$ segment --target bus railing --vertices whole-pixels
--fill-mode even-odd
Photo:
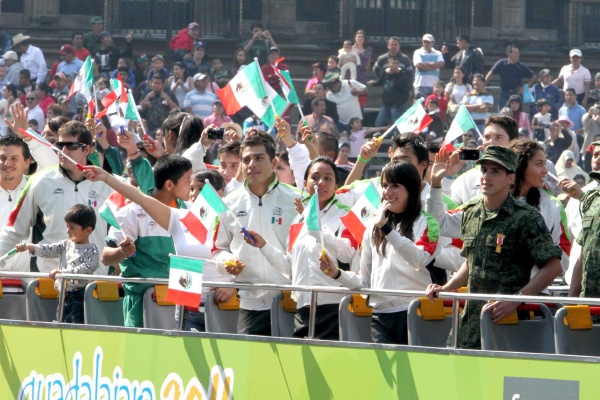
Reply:
[[[572,305],[589,305],[600,306],[600,298],[594,298],[514,295],[471,293],[441,292],[437,294],[440,299],[452,299],[452,347],[457,347],[458,340],[459,306],[460,300],[501,301],[537,303],[556,303]],[[311,293],[311,304],[317,304],[318,293],[374,295],[388,295],[404,297],[425,297],[425,291],[409,290],[351,289],[339,287],[313,286],[302,286],[275,284],[265,284],[203,281],[201,286],[205,287],[245,289],[249,290],[298,291]],[[106,281],[125,283],[168,284],[168,278],[148,278],[77,274],[62,274],[58,273],[56,277],[63,280],[59,296],[58,315],[58,322],[62,322],[64,304],[66,289],[69,280]],[[48,273],[40,273],[0,271],[0,277],[5,277],[26,279],[49,278]],[[308,338],[313,339],[315,335],[316,307],[310,307],[309,322],[309,331]],[[178,305],[179,319],[179,330],[182,330],[183,318],[183,306]],[[558,292],[564,292],[566,287],[560,286]],[[553,292],[551,286],[549,292]]]

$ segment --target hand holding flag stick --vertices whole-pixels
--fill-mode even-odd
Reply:
[[[6,254],[0,257],[0,263],[4,262],[6,260],[18,252],[17,247],[15,247]],[[28,245],[24,242],[23,244],[22,242],[22,246],[25,246]]]
[[[65,158],[75,164],[80,171],[85,171],[84,167],[57,147],[49,142],[30,128],[26,130],[19,128],[19,131],[24,135],[39,142],[45,146],[50,148],[61,154]]]

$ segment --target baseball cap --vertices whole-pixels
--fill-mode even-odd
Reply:
[[[268,54],[269,54],[273,52],[280,52],[279,48],[275,46],[271,46],[268,52]]]
[[[159,54],[155,55],[152,59],[152,61],[159,60],[164,62],[165,61],[163,56]]]
[[[569,54],[570,58],[571,57],[575,56],[582,57],[582,53],[581,50],[577,49],[572,49]]]
[[[94,16],[90,18],[90,23],[93,24],[100,23],[104,23],[103,17],[99,16]]]
[[[201,41],[196,41],[194,45],[194,49],[199,48],[206,48],[203,42]]]
[[[425,34],[422,39],[423,41],[434,42],[434,38],[433,35],[429,34]]]
[[[193,76],[193,82],[195,82],[203,79],[206,78],[206,75],[202,73],[198,73]]]
[[[188,26],[188,29],[191,29],[197,27],[195,28],[200,28],[199,24],[195,22],[191,22]]]
[[[54,75],[53,80],[57,78],[59,78],[63,80],[66,80],[66,77],[64,73],[63,72],[59,72]]]
[[[2,56],[3,59],[10,59],[16,61],[18,61],[18,57],[17,53],[11,50],[9,51],[8,51],[3,55]]]
[[[539,74],[540,77],[547,76],[547,75],[551,75],[551,73],[549,69],[542,69]]]
[[[485,149],[481,158],[475,162],[479,166],[482,162],[489,161],[494,162],[503,166],[507,171],[512,172],[516,171],[517,163],[517,156],[515,152],[510,149],[501,146],[491,145]]]
[[[65,54],[69,53],[70,54],[74,54],[74,50],[73,46],[66,44],[61,47],[58,53],[61,54]]]

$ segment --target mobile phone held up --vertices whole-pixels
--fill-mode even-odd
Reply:
[[[208,139],[213,140],[223,139],[224,137],[224,128],[211,128],[213,129],[209,129],[207,133]]]
[[[460,152],[459,156],[459,160],[478,160],[480,157],[479,151],[475,149],[464,149]]]

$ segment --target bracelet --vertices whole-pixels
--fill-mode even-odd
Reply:
[[[387,222],[380,228],[384,235],[386,236],[390,233],[391,233],[393,229],[392,225],[388,222]]]
[[[342,270],[338,268],[336,273],[332,278],[336,280],[341,276]]]
[[[364,163],[368,163],[370,160],[371,159],[366,159],[362,158],[360,154],[359,154],[357,158],[357,160]]]
[[[130,154],[128,152],[128,156],[131,157],[139,154],[140,153],[139,149],[136,153]]]

